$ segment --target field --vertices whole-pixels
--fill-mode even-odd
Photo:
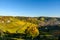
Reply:
[[[17,17],[11,16],[0,16],[0,40],[58,40],[60,37],[60,18],[52,17],[23,17],[15,16]]]

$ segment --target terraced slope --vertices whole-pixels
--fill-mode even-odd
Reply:
[[[34,28],[38,26],[37,24],[30,23],[26,21],[26,22],[18,19],[14,17],[8,17],[2,16],[4,17],[0,17],[0,29],[5,32],[8,31],[10,33],[24,33],[25,31],[28,27],[34,27]]]

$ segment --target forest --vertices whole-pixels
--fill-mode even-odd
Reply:
[[[27,17],[21,16],[23,17],[19,16],[0,16],[0,40],[59,40],[60,36],[60,18],[58,17]]]

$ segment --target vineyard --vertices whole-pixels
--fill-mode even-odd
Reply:
[[[57,18],[53,17],[55,18],[47,17],[20,17],[6,16],[0,16],[0,40],[58,40],[60,36],[60,18]]]

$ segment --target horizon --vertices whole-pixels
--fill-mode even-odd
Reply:
[[[11,15],[0,15],[2,18],[3,16],[10,17],[8,16],[17,17],[51,17],[56,18],[60,18],[60,17],[56,16],[19,16],[13,15],[15,16]]]

